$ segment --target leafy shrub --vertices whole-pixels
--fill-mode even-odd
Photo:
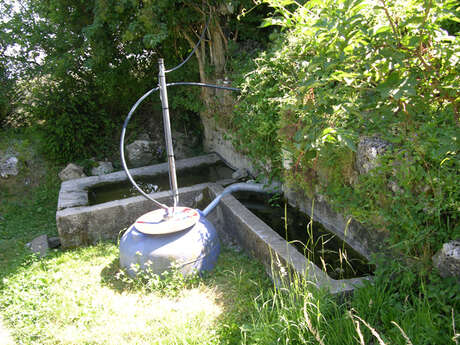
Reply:
[[[40,85],[35,91],[31,111],[35,119],[39,121],[41,130],[43,134],[43,148],[49,158],[59,162],[65,162],[90,156],[108,149],[106,145],[110,145],[116,125],[106,112],[106,107],[98,101],[97,93],[92,93],[82,88],[67,88],[60,85],[48,85]]]
[[[0,129],[6,121],[12,110],[13,97],[14,91],[14,81],[8,76],[7,71],[5,66],[0,63]]]
[[[457,184],[460,162],[458,155],[460,37],[450,35],[440,26],[447,20],[458,20],[450,2],[412,0],[408,1],[309,1],[304,5],[296,4],[294,9],[284,7],[289,1],[268,1],[280,16],[269,19],[266,23],[280,25],[284,29],[269,51],[260,55],[255,61],[257,68],[247,74],[242,86],[244,91],[233,122],[236,145],[264,166],[268,161],[273,177],[284,178],[293,187],[300,188],[308,194],[321,193],[340,211],[352,215],[360,221],[389,234],[394,246],[408,253],[428,259],[443,241],[458,235],[458,215],[460,195]],[[381,160],[378,168],[359,176],[354,165],[354,157],[359,138],[376,136],[392,144]],[[282,172],[283,156],[291,161],[291,168]]]

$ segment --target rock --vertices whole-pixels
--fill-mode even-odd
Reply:
[[[177,131],[173,131],[172,134],[174,155],[176,159],[182,159],[194,156],[199,144],[199,140],[196,136],[189,134],[187,135],[183,133]]]
[[[60,239],[59,237],[51,237],[49,238],[48,239],[48,245],[50,249],[54,249],[60,247],[61,244]]]
[[[395,194],[399,194],[403,193],[403,189],[394,181],[393,180],[389,180],[388,182],[388,186],[392,191]]]
[[[105,161],[100,161],[96,163],[98,165],[91,169],[91,174],[94,175],[98,176],[103,175],[110,173],[114,171],[113,165],[111,162]]]
[[[433,257],[433,263],[435,267],[439,270],[441,276],[445,278],[448,277],[456,277],[460,284],[460,239],[457,239],[443,244],[443,246]]]
[[[198,208],[198,204],[199,206],[200,204],[204,199],[204,194],[202,193],[200,193],[195,197],[193,205],[194,208]]]
[[[5,178],[9,176],[14,176],[18,175],[19,171],[18,167],[19,159],[14,156],[10,156],[2,159],[0,159],[0,177]]]
[[[365,174],[379,166],[379,157],[390,147],[390,143],[376,137],[362,137],[358,144],[356,160],[356,167],[360,174]]]
[[[148,133],[145,132],[140,134],[139,135],[137,139],[138,140],[150,141],[151,139]]]
[[[61,181],[65,181],[79,178],[86,177],[85,173],[83,172],[83,168],[75,164],[71,163],[69,163],[59,174],[59,179],[60,177]]]
[[[190,147],[183,138],[175,136],[173,140],[173,147],[175,159],[183,159],[189,157],[194,155],[190,149]]]
[[[27,245],[32,252],[37,254],[41,257],[47,256],[46,255],[47,251],[49,250],[48,239],[47,235],[41,235],[35,238],[29,243]]]
[[[232,177],[233,179],[238,180],[245,178],[249,176],[247,169],[241,168],[232,173]]]
[[[282,157],[282,163],[283,167],[285,170],[289,170],[292,168],[293,164],[292,154],[291,152],[284,149],[281,149]]]
[[[155,149],[153,141],[143,140],[137,140],[132,143],[126,146],[127,159],[132,167],[139,167],[148,165],[152,163],[155,157]]]

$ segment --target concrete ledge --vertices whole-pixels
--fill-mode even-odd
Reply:
[[[301,254],[272,229],[252,213],[232,195],[226,195],[207,218],[215,227],[224,243],[230,238],[238,243],[249,254],[261,262],[270,276],[276,281],[287,278],[291,274],[303,276],[318,287],[327,289],[334,294],[348,293],[363,282],[367,277],[354,279],[334,280]],[[83,206],[64,209],[57,212],[56,219],[61,242],[63,248],[71,248],[95,243],[102,240],[114,240],[140,216],[154,208],[152,202],[141,196],[90,206]],[[179,189],[181,205],[196,208],[198,201],[203,199],[203,194],[208,193],[211,200],[223,191],[223,187],[216,183],[205,183]],[[157,200],[163,203],[171,203],[170,191],[152,193]]]
[[[310,216],[313,220],[321,223],[325,228],[334,233],[359,253],[369,260],[373,254],[383,252],[383,245],[386,235],[385,233],[367,229],[360,223],[350,217],[346,217],[333,210],[331,206],[327,202],[316,199],[313,200],[302,193],[296,192],[291,189],[285,189],[285,195],[291,205],[298,208],[303,212]],[[312,211],[312,204],[314,206]]]
[[[346,242],[356,251],[368,259],[374,254],[379,254],[385,251],[382,245],[387,235],[386,233],[375,229],[369,229],[355,220],[352,219],[333,210],[332,206],[318,197],[315,197],[313,213],[311,207],[314,201],[305,195],[285,186],[284,193],[290,204],[298,208],[307,214],[315,220],[323,224],[323,226]],[[213,118],[202,117],[205,137],[204,142],[205,146],[208,150],[217,152],[227,162],[235,169],[242,168],[248,169],[252,175],[257,176],[257,172],[254,168],[249,159],[235,149],[231,141],[227,137],[225,129],[220,127]]]
[[[156,208],[151,201],[141,196],[139,196],[91,206],[83,206],[68,208],[57,211],[56,216],[56,221],[62,248],[72,248],[96,243],[103,240],[115,240],[121,232],[131,225],[138,217]],[[195,201],[198,195],[211,184],[205,183],[179,189],[180,198],[182,206],[195,207]],[[172,204],[171,194],[170,191],[165,191],[150,194],[161,203]]]

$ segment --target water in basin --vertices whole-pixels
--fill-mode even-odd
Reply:
[[[368,263],[367,259],[362,256],[337,236],[326,229],[319,222],[312,222],[310,217],[298,209],[290,206],[282,199],[278,196],[249,192],[238,192],[233,194],[238,200],[254,214],[290,243],[302,254],[324,271],[333,279],[345,279],[366,276],[372,274],[374,267]]]
[[[211,165],[202,165],[194,167],[177,170],[177,176],[179,187],[185,187],[207,182],[215,182],[232,178],[233,170],[223,162],[219,162]],[[134,196],[140,195],[138,191],[132,186],[128,180],[122,182],[106,184],[101,186],[97,186],[90,188],[88,192],[89,204],[93,205],[115,200],[127,198]],[[168,173],[147,176],[135,177],[136,182],[147,193],[162,191],[170,189],[169,182],[169,177]]]

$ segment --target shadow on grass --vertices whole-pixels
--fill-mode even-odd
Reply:
[[[189,289],[198,287],[212,293],[217,304],[221,307],[223,312],[216,320],[215,330],[219,337],[226,340],[228,344],[236,344],[241,342],[241,327],[251,321],[251,317],[255,311],[255,301],[262,291],[268,291],[273,286],[262,265],[242,252],[238,252],[224,246],[214,270],[207,272],[197,279],[192,286],[185,284],[179,292],[172,290],[172,295],[168,290],[171,286],[165,286],[165,291],[158,289],[154,291],[145,286],[146,282],[138,279],[132,279],[122,275],[118,257],[101,270],[101,280],[102,284],[119,293],[132,292],[158,293],[163,296],[176,298]]]
[[[40,235],[56,236],[57,232],[55,216],[57,200],[60,182],[57,178],[57,168],[37,168],[33,166],[21,172],[17,177],[11,177],[4,181],[0,181],[0,289],[2,285],[2,280],[18,271],[23,266],[36,259],[29,249],[25,247],[26,243]],[[33,170],[43,170],[38,173]]]
[[[128,278],[129,279],[123,279],[124,275],[121,270],[119,262],[119,258],[117,256],[112,262],[102,269],[101,274],[101,284],[119,293],[130,291],[130,292],[136,290],[135,286],[132,280]]]

